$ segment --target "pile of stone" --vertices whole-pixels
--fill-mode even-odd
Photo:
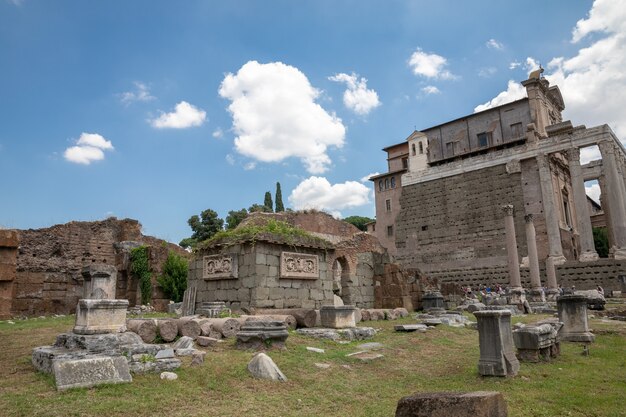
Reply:
[[[263,350],[276,349],[282,350],[286,349],[285,343],[289,335],[284,322],[278,321],[251,321],[244,324],[236,335],[236,348],[241,349]]]
[[[429,314],[417,313],[414,318],[422,324],[429,326],[447,325],[453,327],[464,327],[469,326],[471,322],[463,315],[459,312],[455,311],[446,311],[440,312],[431,310]]]
[[[142,314],[155,312],[155,308],[149,304],[145,305],[143,305],[131,307],[128,308],[127,313],[127,314],[134,315],[140,315]]]
[[[320,319],[322,328],[305,328],[296,330],[300,334],[316,338],[324,338],[337,341],[340,340],[361,340],[373,337],[377,333],[373,328],[365,327],[356,327],[356,312],[359,310],[354,306],[349,305],[341,306],[328,305],[324,306],[320,309]]]
[[[599,293],[599,291],[595,290],[576,290],[573,294],[583,296],[587,298],[587,308],[591,310],[600,310],[600,311],[605,309],[606,300],[603,294]]]

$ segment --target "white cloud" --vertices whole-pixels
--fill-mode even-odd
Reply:
[[[252,170],[256,168],[256,163],[254,162],[249,162],[244,165],[244,170]]]
[[[415,52],[411,56],[409,60],[409,65],[415,75],[431,78],[448,79],[454,79],[457,77],[448,70],[444,68],[447,66],[447,59],[439,55],[433,53],[431,54],[424,52],[421,48],[417,48]]]
[[[495,74],[497,72],[497,68],[493,67],[484,67],[479,70],[478,73],[479,76],[484,78],[488,78]]]
[[[202,125],[206,119],[206,112],[192,105],[185,101],[182,101],[175,106],[175,112],[163,113],[157,118],[151,120],[150,122],[152,126],[159,129],[166,128],[170,128],[181,129],[198,126]]]
[[[585,183],[585,189],[587,196],[588,196],[593,200],[599,204],[600,204],[600,200],[601,190],[599,184],[596,182],[598,181],[594,181],[590,183]]]
[[[92,133],[82,133],[77,141],[75,146],[68,147],[64,152],[64,157],[67,161],[80,164],[88,165],[92,162],[105,159],[104,150],[114,150],[111,142],[107,140],[101,135]]]
[[[521,66],[521,63],[517,61],[514,61],[509,64],[509,69],[512,70],[513,70]]]
[[[436,86],[428,85],[430,86],[423,87],[421,90],[423,93],[427,95],[440,94],[441,92]]]
[[[235,164],[235,160],[233,156],[231,154],[227,154],[225,158],[228,164],[233,165]]]
[[[487,47],[492,49],[501,50],[504,48],[503,44],[492,38],[487,41],[486,44]]]
[[[360,179],[360,182],[365,183],[367,183],[371,177],[376,176],[381,174],[378,172],[374,172],[365,176]]]
[[[16,6],[21,6],[21,4],[25,1],[23,0],[7,0],[8,2],[9,3],[10,3]]]
[[[342,82],[346,84],[347,88],[344,93],[343,100],[345,106],[357,114],[362,115],[366,115],[381,104],[378,95],[375,90],[367,88],[367,79],[363,78],[359,79],[357,74],[353,73],[351,75],[344,73],[340,73],[330,77],[329,80],[337,82]]]
[[[493,99],[483,104],[479,105],[475,107],[474,112],[478,112],[520,99],[526,96],[526,89],[519,83],[513,80],[509,80],[507,90],[500,93]]]
[[[212,137],[218,139],[223,137],[223,132],[221,128],[216,128],[212,133]]]
[[[237,136],[235,140],[235,148],[239,153],[262,162],[278,162],[291,157],[300,158],[310,173],[321,173],[327,171],[331,161],[327,151],[329,146],[343,147],[346,130],[340,118],[327,112],[315,101],[321,93],[312,86],[306,76],[297,68],[278,62],[263,64],[250,60],[235,74],[230,73],[226,75],[219,89],[219,95],[232,101],[228,108],[233,118],[233,128]]]
[[[539,68],[540,65],[535,59],[531,57],[527,57],[525,62],[524,65],[524,69],[525,69],[529,72],[533,71]]]
[[[312,176],[304,180],[293,190],[288,198],[289,202],[296,210],[311,209],[316,209],[328,211],[337,217],[341,215],[339,210],[361,206],[369,203],[370,188],[356,181],[348,181],[344,183],[331,185],[327,179],[323,177]]]
[[[123,104],[128,105],[134,102],[139,101],[143,102],[150,101],[155,99],[155,97],[151,95],[148,86],[143,83],[139,82],[134,82],[135,88],[133,91],[129,91],[119,94],[120,100]]]
[[[598,146],[594,145],[594,146],[585,147],[580,149],[580,164],[586,164],[592,161],[597,160],[602,160],[601,156],[600,151]]]

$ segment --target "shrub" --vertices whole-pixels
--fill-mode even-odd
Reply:
[[[130,270],[132,275],[139,280],[139,284],[141,295],[141,303],[146,304],[150,303],[152,296],[151,272],[149,267],[148,248],[145,246],[139,246],[139,247],[132,249],[130,253],[131,266]]]
[[[157,278],[157,281],[162,288],[166,296],[171,300],[175,302],[179,302],[182,301],[184,292],[187,287],[188,261],[185,258],[175,253],[170,251],[166,260],[163,266],[162,275]]]

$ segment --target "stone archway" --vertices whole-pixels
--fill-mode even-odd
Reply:
[[[350,286],[351,281],[349,264],[347,260],[344,256],[340,256],[333,261],[332,271],[333,281],[333,293],[341,298],[345,305],[351,304],[352,299],[351,295]]]

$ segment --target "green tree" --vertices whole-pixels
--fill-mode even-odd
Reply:
[[[248,210],[249,213],[258,212],[271,212],[271,209],[264,205],[260,205],[260,204],[255,203],[251,205]]]
[[[284,205],[282,199],[282,194],[280,182],[276,182],[275,203],[275,211],[276,213],[285,211]]]
[[[211,209],[208,209],[201,212],[200,216],[194,215],[189,218],[188,223],[193,232],[192,236],[190,238],[184,239],[180,242],[180,246],[185,247],[193,247],[201,242],[209,239],[219,231],[223,230],[224,221],[218,217],[218,213]]]
[[[162,288],[166,296],[171,300],[175,302],[179,302],[182,301],[184,292],[187,287],[188,261],[185,258],[169,250],[168,255],[162,269],[162,275],[157,278],[157,281]]]
[[[607,258],[609,253],[608,234],[608,230],[604,227],[594,227],[593,230],[594,245],[599,257],[603,258]]]
[[[273,203],[271,194],[268,190],[265,194],[264,201],[264,206],[267,207],[269,212],[273,212]]]
[[[139,280],[139,285],[142,305],[150,303],[152,295],[152,285],[151,281],[152,273],[150,272],[149,257],[147,246],[140,246],[135,248],[131,249],[130,256],[130,271],[132,276]]]
[[[232,210],[228,212],[226,219],[226,229],[231,230],[237,227],[248,215],[248,211],[244,208],[240,210],[236,211]]]
[[[367,231],[366,224],[371,222],[375,220],[367,217],[359,216],[350,216],[348,217],[343,219],[343,221],[350,223],[357,227],[358,229],[362,231]]]

